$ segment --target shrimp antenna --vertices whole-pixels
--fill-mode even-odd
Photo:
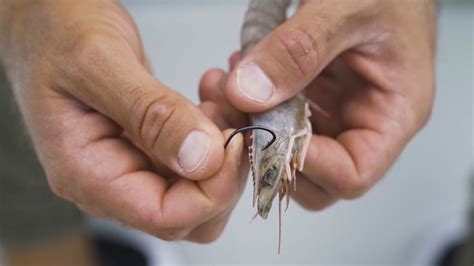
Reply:
[[[239,133],[251,130],[263,130],[271,134],[272,135],[272,139],[269,142],[262,150],[264,150],[266,149],[273,144],[276,140],[276,134],[274,130],[264,126],[246,126],[248,127],[243,127],[232,132],[229,137],[225,143],[224,148],[226,148],[233,137]]]

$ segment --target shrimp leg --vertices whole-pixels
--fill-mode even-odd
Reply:
[[[285,157],[285,170],[287,175],[287,179],[290,184],[293,178],[292,168],[290,163],[292,158],[291,159],[294,144],[296,139],[301,137],[305,137],[305,141],[303,146],[306,146],[306,149],[309,145],[309,141],[312,134],[307,128],[298,131],[290,137],[288,145],[288,149],[287,153]],[[302,162],[298,162],[298,167],[301,167]],[[297,155],[301,157],[302,153]]]

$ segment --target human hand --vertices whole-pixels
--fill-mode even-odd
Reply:
[[[237,66],[228,76],[221,70],[211,70],[205,74],[201,83],[201,99],[216,102],[226,119],[234,122],[233,127],[242,126],[245,122],[238,110],[245,112],[259,112],[267,110],[304,91],[308,98],[330,113],[330,118],[314,111],[311,120],[314,132],[307,155],[304,169],[297,181],[297,189],[293,196],[303,206],[309,209],[320,210],[341,198],[350,199],[361,196],[383,176],[409,141],[427,122],[432,108],[434,93],[434,64],[436,20],[435,4],[431,0],[411,1],[365,1],[303,1],[295,15],[266,37],[238,62],[235,54],[230,61]]]
[[[47,1],[3,0],[0,4],[0,54],[28,129],[53,191],[61,197],[73,202],[87,212],[97,216],[107,217],[166,239],[187,239],[199,242],[207,242],[215,239],[221,232],[229,214],[241,192],[244,183],[239,158],[242,153],[242,140],[235,142],[224,151],[224,136],[203,111],[214,117],[211,109],[201,110],[179,94],[158,81],[152,75],[136,28],[126,11],[115,1],[84,0],[80,1],[54,0]]]

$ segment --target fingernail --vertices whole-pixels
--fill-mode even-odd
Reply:
[[[191,172],[197,169],[200,165],[205,159],[208,153],[211,140],[207,133],[200,131],[191,131],[185,139],[182,144],[179,151],[178,156],[178,162],[182,169],[187,172]]]
[[[257,102],[264,103],[268,101],[274,93],[275,87],[270,79],[257,64],[253,63],[247,63],[239,67],[237,74],[237,86],[246,97]]]

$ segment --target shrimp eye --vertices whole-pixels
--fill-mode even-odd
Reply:
[[[262,185],[265,186],[273,186],[275,182],[276,178],[276,169],[272,168],[269,168],[265,173],[262,178]]]

